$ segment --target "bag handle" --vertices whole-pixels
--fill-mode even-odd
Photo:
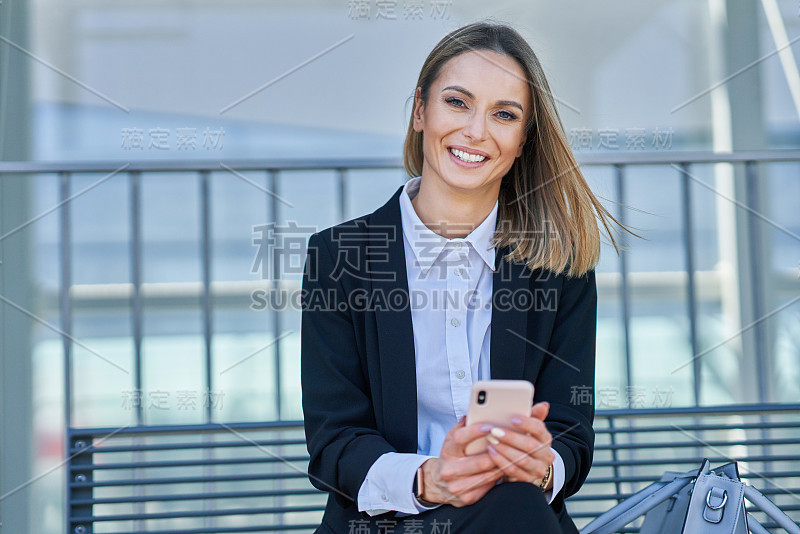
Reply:
[[[783,528],[791,534],[800,534],[800,527],[771,501],[754,487],[748,484],[744,484],[744,497],[774,520]],[[748,522],[752,519],[748,514]],[[755,523],[758,524],[757,520]]]
[[[581,534],[607,534],[615,532],[620,528],[626,525],[675,494],[695,477],[697,473],[686,473],[678,476],[672,481],[668,483],[659,481],[651,484],[596,518],[588,524],[581,530]]]

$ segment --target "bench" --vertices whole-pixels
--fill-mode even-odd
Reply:
[[[68,532],[75,534],[111,533],[189,534],[255,532],[313,532],[324,510],[326,495],[310,485],[306,472],[308,459],[301,420],[284,422],[70,429],[67,490]],[[714,465],[737,459],[743,479],[753,484],[798,522],[800,518],[800,404],[772,404],[693,408],[599,410],[595,418],[596,444],[593,468],[580,492],[567,500],[569,510],[579,527],[660,476],[665,470],[688,471],[707,456]],[[637,523],[622,532],[638,532]],[[771,526],[764,516],[756,513],[756,518]]]

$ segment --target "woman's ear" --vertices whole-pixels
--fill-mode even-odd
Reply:
[[[525,145],[527,139],[527,135],[525,134],[524,134],[520,144],[519,145],[518,150],[515,157],[520,157],[522,153],[524,145]]]
[[[413,122],[413,129],[417,132],[422,132],[424,125],[424,106],[421,94],[421,88],[417,86],[415,93],[414,101]]]

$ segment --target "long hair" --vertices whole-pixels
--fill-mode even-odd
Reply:
[[[477,22],[457,29],[445,36],[432,50],[423,64],[417,84],[420,89],[423,105],[427,104],[430,89],[446,62],[464,52],[486,50],[506,55],[516,60],[525,74],[533,105],[525,126],[526,140],[521,153],[502,180],[499,193],[498,224],[491,245],[498,249],[506,245],[511,247],[505,261],[525,262],[531,270],[542,268],[574,277],[582,276],[599,262],[601,242],[597,219],[601,222],[615,250],[620,252],[610,227],[612,222],[624,228],[602,205],[590,190],[570,147],[542,66],[532,49],[519,33],[507,25],[485,22]],[[423,164],[423,133],[413,130],[413,109],[404,145],[404,166],[410,177],[420,176]]]

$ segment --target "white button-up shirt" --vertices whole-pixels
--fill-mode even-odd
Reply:
[[[407,182],[400,196],[401,215],[415,349],[418,435],[417,454],[386,452],[373,463],[359,491],[357,499],[358,509],[374,515],[393,510],[406,514],[415,514],[432,508],[422,506],[413,496],[413,481],[417,468],[429,458],[438,457],[447,432],[467,413],[473,381],[490,379],[490,326],[495,249],[490,247],[490,239],[495,232],[498,202],[480,225],[464,238],[447,239],[433,232],[421,222],[410,200],[418,193],[421,177],[416,177]],[[553,491],[546,496],[550,502],[564,484],[564,465],[558,453],[551,449],[555,453]]]

